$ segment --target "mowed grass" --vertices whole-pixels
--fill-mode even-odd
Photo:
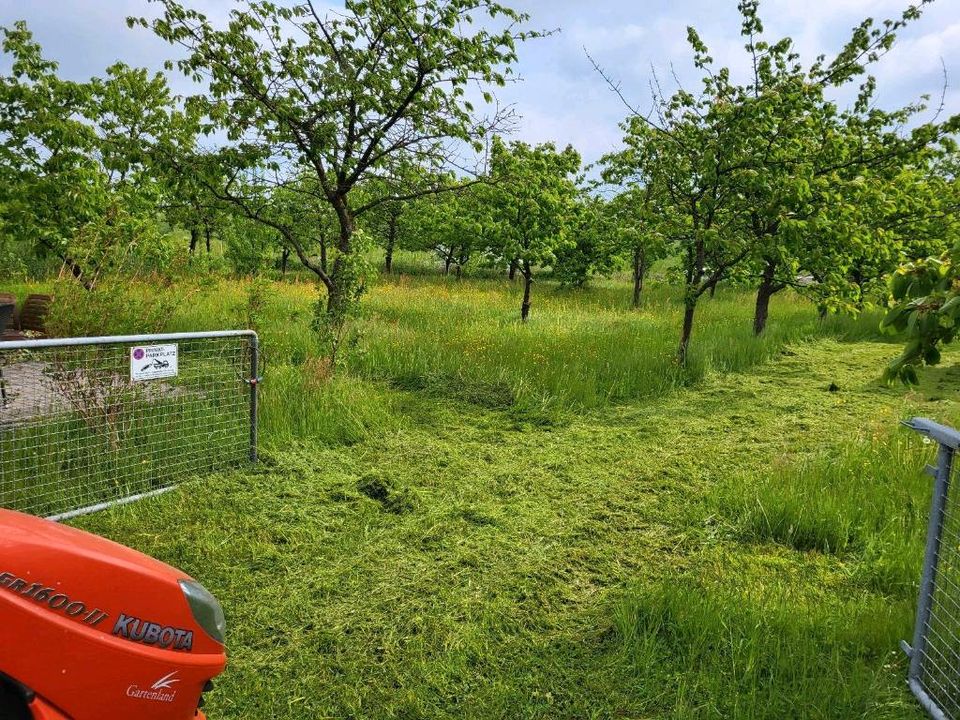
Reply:
[[[500,279],[445,280],[417,275],[383,280],[368,295],[348,367],[331,380],[313,360],[308,322],[316,291],[311,284],[274,284],[256,319],[269,358],[263,393],[264,462],[255,469],[200,478],[166,496],[85,518],[77,524],[170,562],[202,580],[222,601],[228,614],[230,665],[207,702],[214,718],[923,718],[905,687],[905,662],[896,644],[910,635],[930,486],[920,472],[933,450],[896,425],[900,418],[922,413],[948,423],[960,420],[959,352],[948,353],[943,367],[926,371],[919,390],[880,387],[875,378],[898,347],[877,341],[875,319],[817,321],[812,307],[790,294],[775,299],[769,336],[751,339],[749,295],[729,290],[705,301],[695,334],[693,367],[682,371],[671,362],[680,316],[675,291],[655,287],[639,312],[629,308],[627,286],[613,281],[579,293],[538,284],[533,319],[526,327],[515,320],[520,292]],[[241,323],[250,284],[224,281],[193,295],[174,314],[170,329],[197,329]]]
[[[681,718],[921,718],[904,686],[905,665],[896,643],[909,635],[923,537],[913,521],[928,492],[916,479],[930,448],[896,428],[897,418],[917,412],[957,418],[960,401],[954,388],[934,402],[925,394],[876,387],[868,373],[891,348],[826,340],[798,349],[748,373],[717,375],[659,401],[628,404],[581,414],[560,427],[518,426],[509,413],[400,391],[395,407],[405,420],[394,430],[345,446],[305,442],[273,451],[259,471],[204,478],[162,498],[86,518],[81,525],[153,554],[202,579],[228,608],[231,663],[207,706],[216,717],[239,718],[492,718],[670,717]],[[890,444],[904,443],[919,464],[905,463],[899,483],[836,489],[834,505],[809,509],[827,531],[813,551],[751,520],[745,498],[777,476],[788,482],[811,469],[847,455],[849,442],[880,464]],[[859,527],[863,540],[826,550],[836,524]],[[890,514],[879,533],[860,507],[869,500]],[[907,547],[908,572],[883,579]],[[759,499],[774,509],[784,501],[769,489]],[[739,477],[745,501],[729,494],[731,477]],[[907,485],[912,503],[895,503]]]

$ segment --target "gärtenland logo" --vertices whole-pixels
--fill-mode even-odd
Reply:
[[[151,685],[149,689],[142,688],[135,684],[128,686],[126,693],[127,697],[162,702],[174,702],[177,693],[174,685],[181,680],[176,677],[179,671],[174,671],[158,679]]]

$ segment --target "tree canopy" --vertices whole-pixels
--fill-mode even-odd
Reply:
[[[897,32],[920,15],[922,6],[908,8],[898,20],[863,21],[832,60],[822,56],[809,65],[802,64],[790,38],[766,41],[757,0],[741,1],[742,33],[752,72],[748,81],[736,83],[729,68],[717,68],[704,43],[694,28],[687,29],[694,65],[702,74],[702,89],[696,94],[681,87],[668,98],[656,84],[652,113],[632,109],[623,125],[625,149],[605,158],[605,177],[609,182],[662,193],[663,203],[654,224],[676,249],[682,262],[685,311],[678,357],[685,361],[698,300],[724,280],[751,281],[757,289],[754,329],[758,335],[766,328],[770,296],[789,286],[799,287],[798,275],[811,275],[822,304],[862,306],[867,285],[880,279],[919,249],[903,231],[903,218],[913,215],[916,183],[925,181],[927,170],[941,143],[960,127],[959,118],[910,125],[925,107],[921,102],[891,111],[878,110],[874,102],[876,83],[866,72],[894,45]],[[848,109],[838,108],[829,93],[859,81],[855,102]]]
[[[575,180],[581,165],[580,155],[570,146],[559,152],[552,143],[533,146],[517,141],[508,144],[495,137],[491,155],[491,177],[495,187],[490,203],[502,219],[490,250],[495,256],[508,263],[516,264],[524,280],[524,291],[520,314],[523,321],[529,318],[534,267],[552,264],[560,247],[570,242],[567,223],[574,211],[578,191]]]
[[[343,11],[323,14],[312,1],[286,7],[262,0],[247,0],[231,11],[225,26],[217,27],[207,16],[176,0],[154,0],[163,11],[158,19],[130,18],[130,24],[148,27],[161,38],[186,50],[186,56],[175,65],[207,91],[189,100],[206,122],[206,131],[223,131],[231,142],[221,153],[222,162],[231,169],[216,193],[251,218],[272,227],[327,289],[326,303],[318,305],[317,328],[326,329],[327,352],[334,360],[347,316],[362,289],[355,238],[357,218],[383,204],[427,194],[432,189],[396,190],[395,183],[371,183],[388,177],[410,159],[430,169],[444,169],[457,157],[456,142],[474,146],[505,121],[503,111],[482,117],[466,97],[467,88],[479,83],[485,100],[492,101],[491,88],[504,84],[516,57],[516,43],[535,34],[521,29],[528,17],[498,3],[469,0],[425,0],[416,4],[398,0],[347,0]],[[337,253],[331,267],[325,268],[308,252],[312,240],[271,205],[274,191],[283,188],[331,206],[338,222]],[[303,173],[312,174],[313,183],[300,183]],[[365,185],[361,201],[354,191]]]

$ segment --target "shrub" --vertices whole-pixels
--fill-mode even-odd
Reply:
[[[175,288],[162,284],[142,282],[132,283],[124,278],[104,278],[91,290],[86,290],[79,283],[69,280],[56,283],[53,290],[54,300],[46,322],[50,335],[68,337],[156,333],[168,330],[178,306],[187,301],[194,291],[180,287]]]

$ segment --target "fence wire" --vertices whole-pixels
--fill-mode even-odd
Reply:
[[[906,647],[911,660],[908,680],[911,690],[931,716],[939,720],[960,720],[960,505],[960,490],[957,486],[957,463],[954,458],[960,447],[960,432],[922,418],[916,418],[906,424],[939,444],[936,466],[931,466],[928,470],[935,480],[913,644]]]
[[[0,343],[0,506],[38,515],[61,518],[168,489],[187,477],[235,466],[255,456],[256,380],[256,335],[241,332],[112,338],[100,338]]]

